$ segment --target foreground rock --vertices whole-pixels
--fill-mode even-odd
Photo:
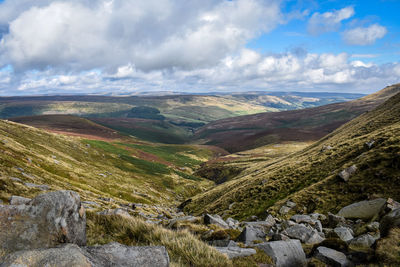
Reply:
[[[111,243],[106,245],[90,247],[86,248],[87,253],[86,254],[92,263],[92,266],[96,267],[105,266],[136,267],[151,267],[155,266],[164,267],[169,267],[169,257],[165,247],[160,246],[148,247],[135,247],[127,246],[117,243]]]
[[[306,266],[306,256],[302,248],[301,244],[299,240],[292,240],[288,241],[276,241],[259,244],[255,246],[264,251],[267,255],[271,257],[276,267],[295,267]]]
[[[353,264],[349,261],[344,253],[325,247],[318,247],[316,251],[315,257],[320,260],[329,265],[329,266],[333,266],[344,267],[353,266]]]
[[[38,196],[25,205],[10,205],[0,206],[0,229],[7,229],[7,231],[0,230],[0,250],[10,252],[27,249],[31,249],[55,247],[61,243],[73,243],[79,245],[86,245],[86,220],[85,211],[81,204],[79,195],[71,191],[58,191],[44,194]]]
[[[362,219],[367,220],[371,219],[379,214],[379,213],[383,208],[386,202],[386,199],[380,198],[368,201],[363,201],[351,204],[341,209],[337,215],[345,218],[352,219]]]
[[[5,257],[0,264],[1,267],[11,266],[26,267],[40,267],[47,266],[68,267],[72,266],[87,267],[103,267],[108,266],[131,267],[151,267],[156,266],[165,267],[169,266],[169,257],[164,247],[131,247],[115,243],[111,243],[103,246],[81,248],[74,244],[68,244],[55,248],[30,250],[26,251],[19,251]]]

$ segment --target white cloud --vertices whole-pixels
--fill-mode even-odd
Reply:
[[[327,32],[337,31],[341,25],[341,22],[351,17],[355,14],[353,7],[349,6],[342,9],[331,12],[319,13],[317,12],[313,14],[309,20],[308,25],[308,32],[314,35],[318,35]]]
[[[378,24],[374,24],[367,27],[359,27],[345,31],[342,36],[344,40],[347,44],[354,45],[369,45],[373,44],[377,40],[382,38],[386,35],[387,31],[388,30],[384,27]]]
[[[1,24],[9,23],[9,33],[3,35],[0,64],[13,64],[17,70],[44,69],[51,67],[62,69],[83,70],[98,68],[110,70],[133,63],[137,69],[145,71],[178,68],[188,69],[216,64],[228,54],[234,52],[252,38],[263,32],[271,31],[281,20],[279,0],[198,0],[192,1],[164,0],[148,0],[126,1],[121,0],[77,1],[48,1],[24,0],[24,5],[12,4],[17,1],[9,0],[0,5]]]

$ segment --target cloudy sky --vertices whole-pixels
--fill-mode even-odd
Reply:
[[[305,0],[80,0],[0,0],[0,95],[13,95],[69,93],[113,93],[117,94],[147,91],[171,91],[194,92],[266,90],[264,91],[325,91],[369,93],[380,89],[387,85],[400,82],[400,23],[399,18],[400,0],[327,0],[323,1]]]

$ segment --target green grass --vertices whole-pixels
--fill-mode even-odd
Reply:
[[[244,219],[251,215],[265,216],[267,210],[273,213],[278,211],[280,207],[289,198],[299,204],[297,212],[301,212],[304,208],[309,212],[319,211],[323,213],[337,211],[345,205],[374,196],[397,198],[400,194],[400,187],[398,181],[400,169],[400,93],[390,99],[375,110],[364,114],[338,129],[318,142],[303,150],[276,160],[255,163],[243,173],[233,180],[218,186],[209,191],[194,197],[193,202],[186,207],[187,211],[197,214],[204,212],[218,213],[228,210],[226,215]],[[343,169],[355,164],[359,169],[347,183],[341,182],[337,175]],[[375,139],[375,145],[370,149],[365,148],[365,143]],[[236,202],[234,211],[227,209],[232,202]],[[334,149],[323,151],[322,147],[331,145]]]

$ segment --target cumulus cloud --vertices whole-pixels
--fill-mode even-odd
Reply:
[[[347,44],[354,45],[369,45],[373,44],[377,40],[382,38],[386,35],[387,31],[388,30],[384,27],[378,24],[374,24],[367,27],[359,27],[345,31],[342,36],[342,37]]]
[[[323,14],[317,12],[313,14],[309,20],[308,25],[308,32],[314,35],[318,35],[327,32],[337,31],[340,27],[342,21],[351,18],[355,13],[353,7],[349,6],[342,9],[329,12],[321,13]]]
[[[212,65],[245,44],[248,40],[264,32],[270,31],[280,22],[281,14],[278,0],[198,0],[192,1],[164,0],[148,0],[126,1],[121,0],[77,1],[50,1],[24,0],[26,5],[17,5],[11,0],[1,4],[1,24],[9,23],[8,32],[3,36],[0,53],[2,62],[11,63],[17,70],[42,69],[49,67],[78,70],[85,70],[97,68],[114,69],[127,64],[134,64],[136,68],[145,71],[176,68],[187,69]]]

